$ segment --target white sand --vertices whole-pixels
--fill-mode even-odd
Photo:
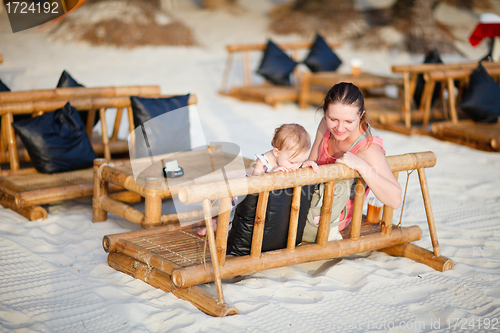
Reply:
[[[399,332],[456,331],[489,331],[500,326],[500,154],[483,152],[422,136],[407,136],[381,131],[388,155],[433,150],[438,158],[437,166],[426,171],[442,254],[454,260],[456,269],[442,273],[408,259],[392,257],[376,252],[270,270],[227,281],[223,285],[226,301],[239,309],[241,315],[225,318],[212,318],[200,312],[190,304],[109,267],[100,241],[104,235],[134,230],[138,227],[110,214],[107,222],[92,224],[91,198],[48,206],[49,216],[47,220],[30,222],[12,211],[0,207],[0,331],[37,332],[190,332],[194,331],[223,332],[283,332],[384,331]],[[246,158],[269,149],[272,132],[277,125],[289,122],[302,123],[313,136],[320,118],[313,108],[301,111],[293,103],[276,110],[264,104],[247,103],[219,96],[218,91],[226,56],[224,46],[229,43],[262,42],[270,36],[279,41],[301,39],[296,36],[272,36],[266,30],[267,21],[262,8],[269,4],[261,0],[258,10],[243,12],[236,16],[223,12],[208,13],[182,3],[174,14],[189,20],[202,46],[193,48],[173,47],[147,47],[129,50],[54,42],[35,29],[12,35],[4,12],[0,17],[0,49],[5,61],[0,66],[0,78],[14,90],[53,88],[65,68],[80,82],[88,86],[159,84],[164,93],[196,93],[199,100],[198,109],[208,141],[226,141],[238,144]],[[354,56],[363,60],[368,70],[389,74],[391,64],[421,61],[423,57],[381,52],[358,52],[346,45],[336,50],[346,64]],[[402,225],[419,225],[423,231],[423,238],[417,244],[430,250],[431,244],[416,173],[410,177]],[[470,59],[477,59],[486,52],[484,45],[475,50],[464,46]],[[401,173],[400,182],[404,186],[407,177]],[[214,284],[206,284],[207,290],[214,291]],[[242,78],[233,75],[232,83]],[[395,214],[395,221],[399,220],[399,209]]]

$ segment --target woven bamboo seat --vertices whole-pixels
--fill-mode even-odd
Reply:
[[[256,85],[252,83],[252,75],[250,67],[250,53],[257,53],[261,54],[265,49],[267,44],[246,44],[242,45],[228,45],[226,48],[228,52],[228,57],[221,85],[220,94],[230,96],[245,101],[249,101],[265,103],[278,108],[282,103],[289,102],[297,102],[299,98],[299,80],[298,73],[296,68],[293,73],[295,84],[291,86],[280,86],[268,84]],[[228,82],[234,57],[240,53],[243,59],[244,85],[242,86],[228,88]],[[290,44],[278,44],[281,49],[289,52],[294,60],[298,62],[298,50],[306,50],[310,48],[313,43],[292,43]],[[339,43],[329,43],[330,47],[336,47],[340,45]]]
[[[439,271],[453,269],[454,265],[452,260],[441,255],[435,227],[424,168],[435,166],[436,158],[432,152],[426,152],[387,157],[388,163],[396,177],[400,171],[417,169],[433,250],[433,252],[410,243],[421,238],[422,230],[417,226],[396,226],[392,224],[393,209],[385,205],[381,225],[367,224],[362,215],[364,196],[364,182],[362,178],[358,179],[351,225],[342,231],[343,240],[328,241],[333,193],[335,181],[360,177],[357,172],[340,164],[322,165],[316,174],[308,168],[286,173],[273,173],[224,181],[184,186],[179,191],[179,199],[186,204],[202,202],[207,233],[206,240],[196,235],[192,226],[181,226],[176,224],[155,228],[105,236],[103,240],[103,248],[109,253],[108,262],[110,266],[188,301],[206,313],[215,316],[237,315],[238,310],[224,303],[222,279],[273,268],[314,261],[341,257],[367,251],[378,250],[391,255],[406,257],[427,265]],[[227,197],[227,188],[231,188],[231,196],[259,193],[250,254],[245,256],[226,256],[230,212],[226,208],[230,207],[231,197]],[[269,191],[294,187],[286,248],[262,253],[262,244]],[[324,199],[316,243],[303,243],[296,246],[296,234],[301,196],[301,186],[325,182]],[[220,209],[216,235],[213,231],[211,210],[213,201],[220,199]],[[195,285],[215,281],[217,298]],[[103,213],[100,204],[102,193],[94,193],[94,216]]]
[[[99,152],[99,147],[104,155],[110,158],[112,152],[123,152],[124,147],[128,153],[128,141],[116,140],[121,115],[114,120],[119,124],[114,126],[115,130],[110,139],[107,134],[105,112],[107,108],[128,109],[129,131],[134,131],[133,116],[129,96],[109,96],[105,97],[85,97],[62,99],[39,100],[20,102],[0,103],[0,115],[2,115],[2,147],[4,155],[8,157],[10,169],[0,171],[0,200],[2,205],[15,211],[30,220],[43,219],[47,218],[47,211],[39,205],[54,203],[62,201],[91,196],[93,192],[94,179],[93,174],[93,168],[53,174],[45,174],[39,173],[33,168],[21,169],[18,151],[18,142],[15,137],[14,130],[11,124],[14,114],[32,114],[61,108],[68,102],[78,110],[99,110],[101,118],[102,132],[101,141],[96,147]],[[130,160],[115,160],[110,164],[119,168],[130,164]],[[114,192],[124,188],[115,185],[109,187],[109,192]],[[191,94],[189,104],[196,104],[196,96]],[[141,199],[136,197],[128,199],[132,201]],[[151,95],[151,97],[170,97],[164,96]]]

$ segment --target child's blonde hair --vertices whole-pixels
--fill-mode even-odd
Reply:
[[[284,124],[277,128],[276,128],[274,136],[271,142],[272,146],[280,150],[293,150],[295,151],[292,157],[297,155],[302,152],[310,150],[311,142],[310,137],[308,133],[302,125],[296,124]]]

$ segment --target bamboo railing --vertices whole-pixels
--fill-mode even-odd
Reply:
[[[421,152],[387,157],[388,163],[396,178],[401,171],[417,170],[433,249],[433,252],[409,243],[421,239],[422,232],[419,226],[399,227],[392,224],[393,209],[385,205],[379,230],[368,233],[362,233],[362,212],[365,189],[364,182],[357,172],[341,164],[322,165],[316,174],[310,169],[301,169],[286,173],[274,173],[182,187],[178,192],[179,200],[185,204],[203,202],[209,252],[209,259],[185,239],[194,240],[184,231],[178,241],[176,231],[183,228],[173,225],[147,230],[107,236],[103,240],[104,249],[109,253],[108,262],[114,268],[128,273],[148,283],[148,275],[132,274],[134,265],[142,264],[152,269],[165,273],[165,280],[173,290],[188,290],[198,284],[214,281],[217,293],[216,300],[190,300],[195,306],[212,315],[222,315],[222,309],[227,309],[223,295],[221,279],[268,269],[319,260],[329,259],[374,250],[379,250],[395,256],[407,257],[441,271],[453,269],[453,261],[441,255],[431,205],[427,181],[424,169],[436,165],[436,155],[431,152]],[[228,195],[228,187],[232,196],[259,193],[250,251],[248,256],[226,256],[229,220],[228,208],[232,199]],[[267,252],[261,252],[269,191],[293,187],[293,193],[287,243],[286,248]],[[322,211],[316,243],[307,243],[296,246],[296,234],[301,192],[301,186],[326,182]],[[332,200],[336,181],[358,177],[350,234],[342,240],[328,241]],[[211,202],[220,199],[220,211],[215,236],[212,229]],[[162,254],[177,255],[182,259],[191,258],[189,264],[181,264]],[[157,245],[160,252],[150,252],[136,241]]]

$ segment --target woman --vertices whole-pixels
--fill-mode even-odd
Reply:
[[[373,130],[367,122],[363,96],[359,89],[351,83],[342,82],[333,86],[326,95],[322,107],[324,116],[319,125],[316,137],[308,160],[314,161],[319,165],[337,163],[341,163],[359,172],[374,195],[384,204],[395,209],[401,205],[401,187],[393,175],[386,160],[382,139],[372,134]],[[352,205],[354,184],[352,180],[340,182],[336,181],[329,240],[342,239],[339,231],[347,226],[352,216]],[[317,197],[313,197],[312,204],[308,217],[303,240],[311,242],[315,241],[319,222],[320,209],[322,204],[321,193]]]

